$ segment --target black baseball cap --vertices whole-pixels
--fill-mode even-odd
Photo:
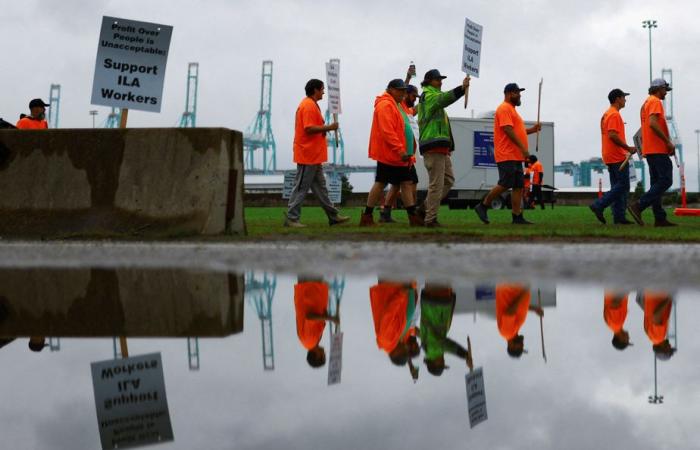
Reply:
[[[611,104],[618,98],[620,97],[624,97],[630,95],[630,94],[625,92],[618,88],[611,90],[608,95],[608,99]]]
[[[442,76],[438,69],[432,69],[425,73],[424,78],[424,82],[425,82],[437,79],[443,79],[447,78],[446,76]]]
[[[407,87],[407,93],[414,93],[418,94],[419,92],[417,87],[409,84]]]
[[[389,82],[387,86],[387,90],[390,89],[396,89],[405,90],[407,89],[406,85],[403,80],[399,79],[394,79]]]
[[[515,92],[520,92],[525,90],[524,88],[520,88],[517,83],[510,83],[506,85],[504,89],[504,93]]]
[[[30,109],[34,107],[49,107],[50,105],[43,102],[43,100],[38,98],[30,101],[29,106]]]

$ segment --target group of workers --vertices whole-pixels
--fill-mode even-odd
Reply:
[[[464,361],[471,370],[473,365],[470,345],[464,346],[449,337],[457,296],[451,285],[444,282],[427,281],[419,294],[417,280],[398,280],[381,279],[368,289],[377,347],[384,352],[393,364],[408,367],[413,378],[417,378],[418,371],[412,361],[422,353],[425,366],[432,375],[440,376],[446,368],[445,355],[449,354]],[[321,343],[327,321],[339,327],[340,321],[339,307],[329,315],[329,285],[321,278],[299,278],[294,288],[294,298],[298,339],[307,352],[307,362],[312,367],[323,367],[326,362],[326,352]],[[507,354],[513,358],[520,358],[526,352],[524,338],[520,331],[530,312],[542,318],[545,313],[538,298],[537,305],[531,301],[531,287],[516,283],[498,283],[493,290],[497,330],[505,342]],[[670,313],[673,306],[673,296],[667,292],[643,290],[638,298],[644,313],[644,330],[658,359],[667,361],[675,351],[668,338]],[[624,328],[628,310],[628,293],[606,290],[604,298],[603,317],[606,324],[613,332],[612,346],[620,351],[631,345],[628,331]]]
[[[384,93],[375,99],[368,155],[376,164],[375,178],[359,221],[360,226],[374,226],[373,209],[382,206],[379,222],[392,222],[391,209],[399,193],[411,226],[441,227],[438,218],[439,206],[454,184],[454,174],[451,159],[455,147],[449,120],[445,109],[469,92],[470,76],[465,77],[461,84],[449,90],[442,91],[444,77],[436,68],[426,72],[421,83],[422,93],[409,82],[416,70],[412,65],[405,80],[395,78],[389,82]],[[652,206],[656,226],[665,227],[676,225],[667,220],[661,204],[662,197],[672,184],[672,166],[670,157],[676,153],[666,122],[662,101],[671,88],[664,79],[656,79],[651,84],[648,97],[641,110],[642,152],[649,166],[651,187],[637,202],[627,205],[629,190],[629,158],[638,150],[626,143],[623,122],[619,112],[625,105],[627,93],[619,89],[612,90],[608,97],[611,105],[601,120],[602,158],[608,166],[611,183],[611,190],[589,207],[598,219],[605,225],[604,209],[611,204],[615,224],[632,224],[625,216],[625,208],[639,225],[643,225],[642,210]],[[525,90],[512,82],[504,87],[504,100],[496,110],[494,120],[494,154],[499,176],[498,182],[474,209],[477,216],[485,224],[489,223],[488,210],[494,200],[511,189],[512,224],[527,225],[532,223],[523,217],[522,209],[533,207],[536,202],[544,209],[542,164],[528,150],[528,135],[542,130],[539,122],[528,128],[516,109],[521,103],[521,92]],[[292,227],[306,227],[300,221],[300,207],[309,189],[316,194],[332,225],[347,222],[349,217],[340,215],[329,199],[321,164],[327,161],[326,133],[338,129],[338,122],[326,125],[317,102],[324,96],[324,86],[321,80],[310,80],[306,86],[306,96],[297,109],[294,142],[294,162],[298,165],[295,185],[290,199],[285,225]],[[423,204],[418,204],[417,191],[418,178],[415,166],[417,153],[421,154],[428,177],[427,195]],[[392,185],[387,196],[383,194],[388,185]]]

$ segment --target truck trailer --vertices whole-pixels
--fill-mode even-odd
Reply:
[[[444,202],[454,209],[474,207],[498,181],[498,170],[494,159],[493,148],[494,137],[493,132],[494,119],[490,118],[451,118],[450,121],[455,147],[451,157],[456,182]],[[554,181],[554,124],[550,122],[541,122],[542,127],[539,138],[539,151],[536,151],[536,133],[528,136],[530,154],[537,156],[544,170],[543,190],[545,201],[549,202],[553,201]],[[418,189],[418,198],[426,198],[428,183],[428,175],[421,157],[419,157],[416,166],[419,180]],[[491,208],[498,209],[510,205],[509,191],[500,199],[495,199]],[[526,127],[534,126],[534,122],[526,122]]]

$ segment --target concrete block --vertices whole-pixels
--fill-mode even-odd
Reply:
[[[190,235],[244,234],[242,133],[222,128],[145,128],[141,129],[65,129],[36,131],[22,130],[0,130],[0,236],[52,237],[106,235],[132,235],[159,237]]]

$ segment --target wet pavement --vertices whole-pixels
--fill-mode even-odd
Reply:
[[[3,449],[89,449],[149,446],[178,449],[418,449],[425,448],[580,449],[603,448],[632,449],[698,448],[694,432],[700,424],[700,383],[698,376],[700,293],[695,280],[686,280],[673,270],[695,271],[697,247],[679,246],[597,246],[599,259],[579,246],[515,246],[509,263],[498,267],[507,246],[405,246],[243,245],[50,244],[17,243],[0,246],[0,355],[4,368]],[[546,257],[545,270],[532,262]],[[571,271],[559,266],[570,259]]]

